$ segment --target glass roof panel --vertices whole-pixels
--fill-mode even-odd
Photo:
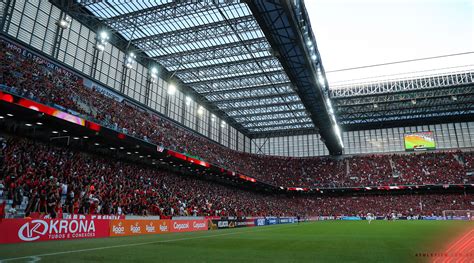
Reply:
[[[135,46],[141,49],[189,87],[214,102],[217,107],[254,132],[275,130],[296,129],[309,126],[314,127],[282,66],[271,50],[271,46],[265,38],[264,34],[247,5],[239,1],[187,2],[159,1],[121,1],[113,0],[84,5],[88,9]]]

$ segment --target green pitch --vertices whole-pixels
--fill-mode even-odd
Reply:
[[[324,221],[308,223],[224,230],[147,236],[46,242],[0,245],[0,262],[34,262],[38,260],[45,262],[420,262],[433,260],[426,257],[421,257],[416,254],[425,253],[441,252],[442,248],[455,237],[474,226],[473,222],[437,221],[374,221],[371,225],[364,221]]]

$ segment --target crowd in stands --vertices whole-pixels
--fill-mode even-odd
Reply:
[[[176,151],[196,156],[215,165],[253,177],[261,181],[278,186],[311,187],[350,187],[401,184],[458,184],[471,183],[474,177],[465,175],[474,167],[472,153],[437,153],[359,156],[340,159],[329,157],[294,158],[288,157],[263,156],[235,151],[211,141],[164,118],[155,113],[143,110],[105,95],[98,90],[84,86],[82,82],[56,71],[44,63],[28,58],[14,49],[9,49],[4,41],[0,41],[0,83],[9,87],[10,91],[47,104],[55,104],[78,113],[102,124]]]
[[[473,209],[474,194],[387,195],[331,196],[318,197],[312,196],[291,196],[259,193],[240,189],[191,176],[180,175],[154,167],[149,167],[71,150],[16,137],[2,140],[1,157],[2,155],[0,184],[4,186],[3,195],[8,199],[13,200],[13,207],[20,205],[24,198],[28,200],[26,208],[27,214],[35,212],[48,213],[54,217],[58,212],[77,214],[124,214],[169,216],[180,215],[261,216],[330,215],[364,215],[369,212],[381,214],[394,213],[406,215],[441,215],[443,210],[458,210]]]

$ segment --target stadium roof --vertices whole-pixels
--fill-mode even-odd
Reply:
[[[226,1],[221,3],[201,2],[194,4],[176,4],[172,1],[162,1],[158,4],[145,1],[107,2],[103,1],[85,7],[136,46],[171,72],[188,86],[204,96],[222,110],[242,124],[250,132],[269,131],[290,128],[300,129],[314,127],[303,106],[300,99],[291,86],[290,81],[278,59],[272,54],[272,48],[247,5],[238,1]],[[269,111],[285,113],[276,113],[269,118],[264,113]]]
[[[474,121],[474,70],[445,73],[440,73],[417,77],[393,79],[382,81],[359,83],[354,83],[332,87],[330,92],[341,127],[345,130],[354,130],[393,127],[400,127],[412,125],[423,125],[439,123],[466,121]]]
[[[81,9],[90,14],[129,42],[129,46],[137,49],[156,61],[191,90],[218,109],[219,116],[230,119],[240,131],[251,137],[266,136],[280,134],[291,135],[302,131],[319,132],[331,153],[341,153],[342,143],[330,101],[328,99],[329,92],[323,68],[308,18],[302,1],[245,1],[227,0],[225,1],[78,1]],[[59,1],[52,1],[59,6],[66,6]],[[67,6],[67,10],[71,11],[71,6]]]

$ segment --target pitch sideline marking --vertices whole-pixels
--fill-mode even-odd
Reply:
[[[268,227],[263,228],[253,231],[243,231],[211,235],[203,236],[192,237],[164,240],[145,242],[129,244],[117,245],[101,247],[90,248],[86,249],[74,250],[64,251],[52,253],[48,253],[28,256],[18,257],[12,258],[0,259],[0,263],[9,261],[13,261],[23,259],[28,259],[32,258],[37,260],[41,260],[41,257],[52,256],[64,254],[76,253],[83,252],[101,250],[116,248],[137,246],[153,244],[158,243],[166,243],[178,241],[192,240],[195,239],[210,238],[214,237],[231,235],[245,233],[255,232],[259,232],[273,228],[266,226]],[[290,224],[280,228],[287,228],[287,227],[296,225],[298,224]]]

